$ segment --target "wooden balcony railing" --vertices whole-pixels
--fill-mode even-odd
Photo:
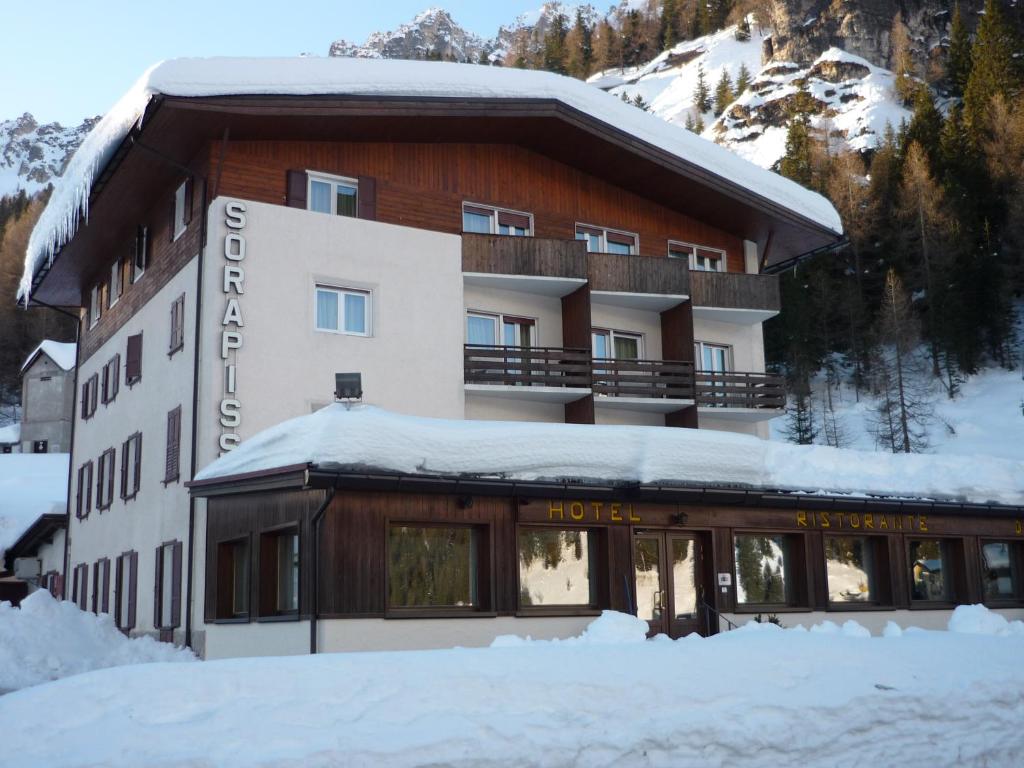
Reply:
[[[697,405],[703,407],[766,409],[782,409],[785,405],[785,394],[782,377],[774,374],[737,372],[718,372],[696,371],[694,375],[695,400]]]
[[[593,393],[609,396],[692,399],[694,395],[693,383],[694,379],[693,364],[688,362],[596,358],[592,360],[593,370]]]
[[[644,256],[601,253],[589,253],[588,258],[588,272],[591,289],[595,291],[625,292],[629,293],[690,295],[690,272],[687,260]]]
[[[748,274],[727,272],[725,273],[695,270],[690,272],[691,301],[694,307],[705,307],[764,310],[778,312],[780,308],[780,297],[779,280],[777,275]]]
[[[591,384],[589,352],[583,349],[499,346],[464,345],[464,379],[467,384],[475,384],[589,388]]]

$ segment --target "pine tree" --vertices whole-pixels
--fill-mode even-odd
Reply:
[[[900,279],[894,270],[890,269],[887,274],[878,321],[879,348],[875,366],[881,396],[875,415],[873,430],[878,443],[895,453],[920,452],[927,447],[927,428],[931,415],[931,404],[915,379],[913,352],[919,340],[917,321]]]
[[[651,105],[643,98],[641,94],[637,93],[634,96],[631,102],[632,105],[646,112],[651,112]]]
[[[694,99],[695,106],[698,112],[702,115],[711,110],[712,106],[711,96],[709,88],[707,84],[703,63],[698,64],[698,76]]]
[[[809,382],[806,373],[802,373],[791,388],[792,398],[786,409],[786,423],[783,431],[786,438],[789,442],[804,445],[813,444],[818,435],[815,423]]]
[[[779,173],[811,189],[813,182],[812,145],[809,104],[812,100],[805,81],[801,85],[791,107],[784,155],[780,162]]]
[[[708,0],[697,0],[694,11],[693,21],[691,27],[691,38],[697,38],[708,34],[714,31],[711,20],[708,5]]]
[[[678,0],[663,0],[661,10],[659,36],[662,50],[673,48],[684,36],[680,27],[680,11],[678,5]]]
[[[985,126],[985,118],[990,107],[992,98],[998,94],[1011,99],[1020,87],[1019,65],[1015,60],[1019,45],[1013,30],[1004,18],[997,0],[987,0],[984,13],[978,27],[976,37],[971,49],[971,70],[964,92],[964,117],[972,147],[980,147]]]
[[[565,41],[568,33],[566,16],[558,12],[552,19],[544,39],[544,48],[542,68],[548,71],[563,74],[567,73],[566,63],[567,61]]]
[[[950,32],[950,44],[948,50],[948,57],[947,72],[953,96],[962,97],[968,82],[972,66],[971,59],[971,45],[970,36],[962,17],[959,2],[954,9]]]
[[[587,24],[581,8],[577,8],[574,23],[566,38],[567,60],[567,69],[569,74],[580,79],[585,79],[590,75],[593,68],[594,58],[593,28]]]
[[[694,132],[699,135],[703,133],[706,127],[703,118],[702,114],[698,113],[694,127]]]
[[[723,68],[721,77],[715,89],[714,106],[714,114],[716,117],[720,116],[734,99],[734,95],[731,80],[727,69]]]
[[[745,63],[741,63],[736,82],[735,89],[735,94],[737,97],[741,95],[750,87],[752,80],[751,74]]]
[[[684,123],[684,127],[688,130],[692,132],[696,132],[696,124],[693,117],[692,113],[688,112]]]
[[[629,11],[625,19],[623,37],[623,59],[625,67],[634,67],[644,63],[647,57],[648,47],[648,42],[644,33],[643,24],[643,19],[639,11],[634,9]]]
[[[606,16],[598,25],[595,47],[595,59],[600,70],[605,71],[623,67],[621,38]]]
[[[914,111],[912,119],[908,125],[904,139],[907,143],[916,142],[927,154],[930,163],[936,168],[940,155],[940,140],[942,128],[942,117],[935,105],[929,88],[922,84],[917,89],[913,104]]]
[[[737,24],[735,33],[734,34],[736,40],[742,42],[748,42],[751,38],[751,29],[748,16],[744,15]]]
[[[900,14],[898,11],[893,19],[890,36],[890,52],[891,68],[896,77],[895,88],[897,94],[905,104],[910,104],[915,94],[917,84],[915,66],[911,50],[909,34]]]

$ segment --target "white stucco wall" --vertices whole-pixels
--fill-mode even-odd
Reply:
[[[183,543],[183,564],[188,558],[188,494],[184,486],[190,465],[197,258],[192,260],[88,359],[81,365],[80,382],[97,372],[102,383],[102,368],[116,352],[121,355],[120,386],[115,401],[106,405],[100,402],[93,417],[83,421],[76,412],[69,529],[71,551],[65,591],[70,599],[73,582],[72,568],[83,562],[90,564],[89,589],[92,593],[92,563],[105,556],[111,560],[111,611],[112,607],[117,556],[132,549],[138,552],[136,633],[153,630],[155,549],[162,543],[176,539]],[[120,497],[120,473],[123,460],[122,443],[137,430],[142,433],[140,490],[135,498],[124,502]],[[164,485],[167,412],[181,405],[180,481]],[[100,453],[109,448],[116,449],[113,502],[110,508],[101,512],[95,508],[95,487]],[[93,512],[82,521],[74,517],[78,468],[90,458],[94,463]],[[128,336],[143,332],[141,380],[129,388],[123,381]],[[171,303],[185,293],[184,348],[168,358]],[[186,597],[183,577],[182,605]]]
[[[472,311],[494,314],[502,314],[535,320],[536,337],[531,346],[554,347],[563,347],[562,338],[561,300],[556,297],[549,297],[522,292],[505,290],[475,285],[465,285],[464,290],[464,305],[467,312]],[[462,338],[465,341],[465,325]]]
[[[641,357],[645,359],[662,359],[661,318],[658,312],[640,310],[592,302],[591,311],[593,328],[643,334]]]
[[[694,318],[694,340],[699,341],[732,346],[732,370],[746,372],[765,372],[763,331],[761,322],[750,325],[711,321],[700,318]]]
[[[527,398],[519,399],[491,396],[467,393],[465,400],[465,418],[469,419],[560,423],[564,422],[564,405],[556,403],[538,402]]]

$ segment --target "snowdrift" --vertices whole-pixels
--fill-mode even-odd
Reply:
[[[5,752],[22,765],[413,766],[723,766],[838,765],[1017,766],[1024,755],[1024,633],[986,634],[908,630],[871,638],[853,622],[807,630],[755,624],[712,638],[642,641],[643,626],[634,617],[606,613],[586,631],[591,640],[501,643],[502,647],[233,660],[194,664],[121,667],[84,674],[0,697]]]
[[[44,589],[30,594],[17,609],[5,602],[0,603],[0,694],[9,691],[92,670],[121,665],[161,661],[170,662],[192,661],[196,658],[191,652],[147,637],[129,639],[116,628],[111,617],[105,614],[97,615],[82,611],[72,602],[58,602]],[[5,721],[0,715],[0,725]]]

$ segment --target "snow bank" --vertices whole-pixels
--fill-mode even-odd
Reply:
[[[58,602],[46,590],[38,590],[23,600],[19,609],[8,603],[0,603],[0,693],[30,686],[100,668],[160,661],[175,662],[196,660],[192,652],[145,637],[129,639],[116,628],[111,617],[82,611],[72,602]]]
[[[1009,621],[1004,617],[987,609],[983,604],[957,606],[948,623],[949,632],[968,634],[993,635],[997,636],[1016,635],[1024,636],[1024,621]]]
[[[65,343],[47,339],[42,341],[27,357],[21,369],[25,370],[37,354],[41,352],[46,354],[60,367],[66,371],[70,371],[75,365],[78,346],[74,343]]]
[[[510,647],[531,644],[608,645],[628,643],[643,643],[647,640],[648,623],[635,616],[605,609],[599,617],[589,624],[580,636],[566,639],[535,640],[528,636],[524,638],[514,635],[500,635],[492,642],[491,647]]]
[[[598,643],[524,643],[514,647],[323,655],[111,668],[0,696],[5,751],[21,765],[274,766],[600,766],[834,766],[838,765],[1017,766],[1024,754],[1024,637],[918,631],[880,638],[762,626],[705,639],[693,636],[677,641]],[[597,624],[618,624],[604,615]]]
[[[0,454],[0,553],[15,542],[42,514],[66,513],[68,470],[68,454]]]
[[[73,156],[29,240],[19,297],[28,294],[35,271],[74,235],[80,215],[88,219],[88,199],[93,181],[122,141],[141,120],[149,100],[156,94],[186,97],[229,95],[318,95],[556,100],[728,180],[774,205],[783,206],[837,234],[843,232],[839,216],[827,199],[781,176],[747,162],[727,150],[631,106],[581,81],[545,72],[442,62],[299,57],[295,58],[187,58],[166,61],[152,67],[96,125]]]
[[[485,476],[524,480],[560,480],[573,477],[592,481],[722,485],[830,493],[961,499],[973,502],[1024,503],[1024,462],[992,458],[885,454],[767,442],[751,436],[709,430],[667,429],[658,427],[560,424],[437,419],[394,414],[375,407],[333,405],[264,430],[206,467],[195,478],[201,480],[300,464],[314,464],[323,468],[374,469],[416,474]]]

